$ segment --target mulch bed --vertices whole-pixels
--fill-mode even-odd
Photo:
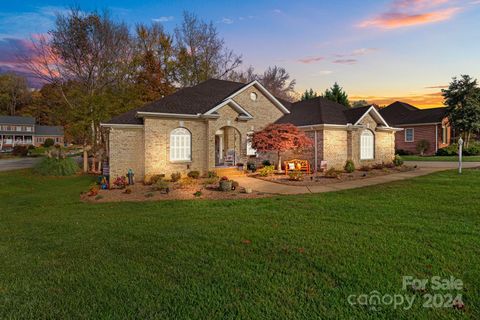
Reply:
[[[139,183],[128,186],[124,189],[99,190],[97,195],[89,196],[87,192],[81,195],[81,201],[98,203],[107,202],[138,201],[180,200],[200,200],[204,199],[217,200],[248,199],[249,198],[259,198],[271,196],[270,194],[253,191],[247,195],[244,189],[240,186],[235,190],[225,192],[218,190],[216,185],[203,185],[201,178],[195,186],[181,187],[175,184],[171,183],[169,194],[153,190],[152,186]],[[202,192],[200,196],[193,195],[198,191]],[[132,193],[126,193],[126,189],[130,189]]]
[[[415,167],[405,166],[400,166],[400,167],[376,169],[372,169],[368,171],[363,171],[357,170],[352,173],[338,172],[338,178],[325,177],[324,173],[311,174],[309,175],[305,174],[301,177],[304,179],[300,181],[292,181],[288,175],[283,174],[275,174],[271,176],[263,177],[257,174],[251,174],[250,177],[252,177],[271,182],[282,184],[300,186],[327,185],[346,181],[350,181],[374,177],[415,170]]]

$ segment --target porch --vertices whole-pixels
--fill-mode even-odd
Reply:
[[[16,145],[32,145],[33,143],[33,136],[31,135],[13,135],[9,134],[5,135],[6,134],[1,134],[0,137],[0,149],[4,148],[5,147],[13,147]]]

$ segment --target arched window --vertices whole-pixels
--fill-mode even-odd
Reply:
[[[360,158],[361,160],[365,160],[374,159],[374,151],[375,147],[374,142],[374,134],[369,130],[365,130],[361,133],[360,144]]]
[[[184,128],[176,128],[171,132],[170,137],[170,161],[191,161],[191,132]]]

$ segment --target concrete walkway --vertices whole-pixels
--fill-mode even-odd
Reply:
[[[5,159],[1,159],[0,162],[0,171],[7,171],[21,169],[30,168],[32,167],[42,159],[39,157],[37,158],[23,158]]]
[[[319,193],[337,191],[357,188],[403,180],[425,175],[435,172],[445,170],[445,168],[421,168],[411,171],[392,174],[387,175],[342,182],[328,184],[326,185],[300,186],[286,185],[249,177],[236,177],[235,180],[238,181],[241,186],[246,187],[259,192],[274,194],[294,194]]]

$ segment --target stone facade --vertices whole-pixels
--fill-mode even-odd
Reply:
[[[254,87],[250,87],[232,98],[254,118],[250,120],[238,120],[239,113],[230,105],[226,105],[217,110],[218,118],[210,119],[203,118],[193,119],[150,117],[145,117],[143,126],[134,129],[130,128],[111,128],[109,135],[110,176],[114,177],[126,174],[129,167],[134,171],[138,180],[157,174],[169,175],[174,172],[180,172],[185,173],[192,170],[197,170],[204,173],[215,168],[215,135],[218,130],[225,129],[225,151],[230,148],[236,149],[239,154],[236,161],[246,163],[249,158],[246,153],[248,133],[262,129],[267,125],[274,122],[283,116],[283,112],[274,105],[261,91]],[[170,131],[180,127],[188,129],[191,134],[191,161],[174,162],[170,160]],[[254,101],[250,99],[250,93],[255,93],[258,98]]]

